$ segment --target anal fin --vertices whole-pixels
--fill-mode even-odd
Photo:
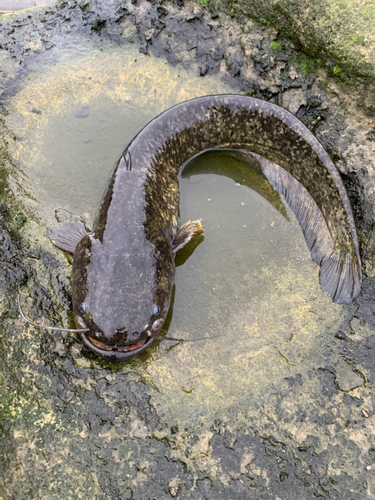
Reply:
[[[181,227],[175,236],[172,242],[173,252],[175,253],[179,250],[183,248],[193,237],[199,236],[203,236],[205,232],[201,225],[200,221],[188,221]]]
[[[88,232],[83,222],[68,222],[47,229],[46,234],[51,240],[54,245],[63,250],[73,254],[77,246],[80,241]]]

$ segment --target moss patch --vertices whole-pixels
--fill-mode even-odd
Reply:
[[[341,68],[344,73],[369,77],[375,77],[375,6],[372,0],[326,0],[319,2],[312,2],[308,0],[282,0],[275,2],[268,0],[239,0],[236,5],[241,12],[262,22],[267,24],[271,23],[285,35],[301,45],[308,55],[320,57],[331,68]]]

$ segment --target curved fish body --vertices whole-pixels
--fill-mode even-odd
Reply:
[[[67,245],[68,229],[50,236],[56,245],[73,253],[73,305],[77,328],[90,328],[88,333],[81,333],[84,343],[100,357],[114,361],[128,359],[144,351],[160,332],[168,312],[175,272],[174,253],[192,237],[203,233],[199,223],[190,223],[179,230],[179,193],[178,174],[189,159],[210,149],[230,149],[233,155],[252,164],[257,157],[260,170],[276,189],[283,194],[300,222],[314,260],[321,266],[320,277],[322,288],[338,303],[348,304],[360,293],[361,269],[357,236],[350,204],[339,174],[323,147],[308,129],[292,114],[273,104],[241,95],[218,95],[198,98],[179,104],[164,112],[145,126],[124,150],[115,165],[96,215],[92,232],[86,234],[76,226]]]

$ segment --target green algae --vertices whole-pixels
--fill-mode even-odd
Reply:
[[[273,41],[270,44],[270,49],[276,52],[278,52],[282,50],[282,44],[281,42]]]
[[[290,58],[290,62],[299,70],[307,77],[308,77],[317,73],[322,64],[320,59],[313,58],[301,53],[294,57]]]
[[[359,75],[373,78],[375,74],[374,60],[375,32],[375,10],[372,0],[326,0],[322,2],[283,0],[277,2],[240,0],[236,5],[240,12],[268,25],[272,24],[286,36],[301,45],[307,55],[320,58],[324,61],[328,68],[342,67],[349,80],[351,75]]]

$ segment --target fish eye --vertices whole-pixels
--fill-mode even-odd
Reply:
[[[83,314],[85,313],[86,309],[85,303],[82,303],[79,308],[80,312]]]
[[[155,306],[154,311],[154,315],[157,316],[160,314],[160,308],[159,306]]]

